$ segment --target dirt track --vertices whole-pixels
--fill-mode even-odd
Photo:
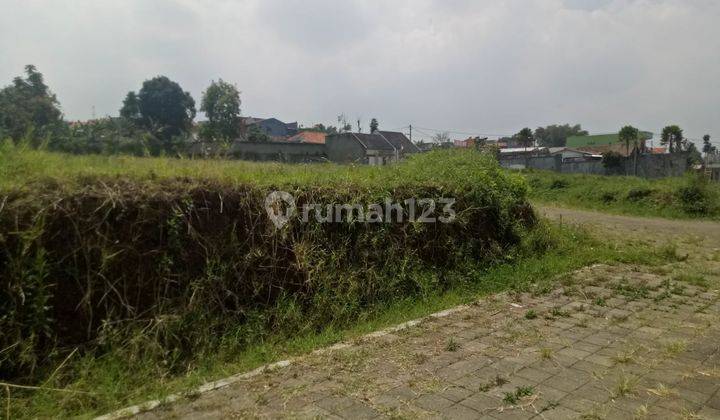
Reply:
[[[720,246],[720,223],[708,221],[682,220],[676,220],[627,216],[548,206],[536,206],[540,213],[552,220],[584,225],[591,227],[598,227],[604,230],[616,234],[625,235],[629,232],[646,234],[650,238],[666,237],[685,238],[695,236],[704,240],[709,245]]]

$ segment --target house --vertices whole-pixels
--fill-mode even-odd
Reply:
[[[328,159],[339,163],[360,163],[372,165],[382,165],[401,160],[408,155],[422,151],[401,132],[377,131],[371,134],[361,133],[344,133],[328,135],[325,142]]]
[[[577,148],[587,147],[604,146],[618,144],[622,144],[618,133],[613,133],[609,134],[604,134],[580,136],[571,136],[566,139],[566,147],[578,149]],[[640,131],[640,138],[643,143],[653,138],[653,134],[649,132]]]
[[[603,155],[607,153],[615,153],[620,155],[626,157],[632,156],[635,151],[635,147],[632,144],[628,149],[627,145],[619,143],[614,143],[612,144],[604,144],[578,147],[573,149],[580,151],[592,153],[598,155]]]
[[[562,162],[582,162],[596,160],[602,160],[602,155],[591,151],[579,150],[566,147],[550,147],[549,150],[550,155],[554,156],[558,155],[562,157]]]
[[[706,154],[704,165],[706,174],[711,180],[720,182],[720,154],[714,153]]]
[[[295,143],[325,144],[326,135],[324,132],[314,131],[309,131],[305,130],[307,131],[302,131],[287,139],[288,142]]]
[[[247,128],[256,127],[272,138],[286,138],[297,134],[298,130],[298,122],[286,123],[274,118],[268,118],[242,117],[241,120],[242,124]]]
[[[501,159],[518,157],[531,156],[549,155],[549,149],[546,147],[538,147],[532,146],[530,147],[506,148],[499,149],[499,155]]]
[[[454,147],[459,148],[477,148],[487,143],[487,137],[483,138],[477,137],[470,137],[464,140],[454,140]]]

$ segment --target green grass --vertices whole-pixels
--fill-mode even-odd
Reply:
[[[353,300],[372,279],[379,286],[399,279],[394,265],[373,271],[372,259],[360,273],[372,272],[373,278],[342,279],[337,285],[358,287],[341,296],[332,295],[336,287],[327,287],[327,302],[343,307],[326,313],[303,312],[289,302],[284,306],[282,301],[236,331],[208,332],[191,326],[204,324],[202,318],[208,307],[188,305],[188,313],[180,312],[190,327],[179,325],[194,339],[212,341],[212,345],[197,344],[198,353],[187,359],[174,358],[171,352],[161,357],[167,349],[144,337],[140,326],[136,335],[113,341],[113,336],[98,335],[98,351],[65,349],[54,358],[64,362],[42,367],[42,378],[18,378],[20,382],[68,391],[11,389],[10,408],[12,417],[87,417],[194,387],[206,381],[245,371],[263,364],[301,354],[343,340],[464,303],[492,293],[509,290],[542,293],[550,289],[557,276],[590,264],[624,262],[654,264],[670,257],[666,253],[651,251],[635,242],[621,245],[596,241],[581,231],[541,224],[532,230],[517,229],[523,240],[502,251],[492,262],[459,258],[457,267],[446,269],[417,264],[406,271],[399,260],[388,261],[403,268],[403,280],[415,293],[383,293],[388,299],[367,300],[361,305]],[[5,207],[3,216],[13,223],[24,218],[8,218],[11,210],[22,214],[51,216],[59,203],[75,203],[66,197],[108,197],[103,206],[114,201],[119,190],[98,188],[111,183],[136,188],[121,192],[130,195],[140,192],[137,207],[146,203],[143,188],[161,193],[169,184],[185,191],[185,183],[210,188],[249,185],[265,188],[284,187],[311,190],[352,192],[364,199],[385,197],[406,186],[410,192],[438,191],[467,198],[468,214],[482,206],[510,208],[524,199],[527,186],[521,175],[504,172],[490,157],[471,152],[446,151],[417,156],[404,163],[387,167],[343,166],[328,164],[306,165],[152,158],[62,155],[4,144],[0,145],[0,208]],[[41,282],[47,269],[42,263],[46,255],[41,252],[22,269],[28,279]],[[178,250],[187,250],[194,239],[176,226],[174,213],[166,221],[169,239],[187,241]],[[232,279],[232,272],[207,270],[207,277],[193,278],[192,284],[208,285],[223,274]],[[113,256],[125,254],[114,251],[115,242],[109,242],[101,255],[104,269]],[[224,258],[226,246],[214,246],[209,249],[218,253],[219,261],[244,261],[239,254]],[[94,217],[105,216],[93,206],[83,214],[89,227]],[[32,225],[22,232],[23,241],[35,241]],[[403,235],[422,235],[421,226],[414,226]],[[292,331],[273,329],[271,325],[293,325]],[[139,247],[138,241],[125,244],[129,253]],[[173,319],[174,312],[160,313],[158,319]],[[174,243],[169,240],[158,245],[158,253]],[[9,229],[0,234],[15,237],[20,233]],[[69,224],[57,223],[53,226],[61,231]],[[310,308],[326,307],[320,299]],[[160,258],[161,268],[174,267]],[[108,222],[106,234],[118,226]],[[373,240],[373,231],[367,232],[367,240]],[[106,270],[108,276],[116,275],[116,270]],[[118,270],[132,268],[119,263]],[[30,204],[43,213],[33,213]],[[186,207],[168,207],[176,212]],[[395,252],[408,254],[401,246]],[[469,218],[468,227],[478,218]],[[17,247],[25,255],[26,247]],[[275,324],[266,321],[274,316]]]
[[[542,171],[525,171],[524,174],[530,187],[529,197],[535,202],[622,214],[671,218],[695,218],[720,219],[720,184],[703,181],[696,176],[679,177],[650,180],[634,177],[573,174],[564,174]]]
[[[524,188],[524,183],[519,175],[500,172],[498,165],[488,164],[492,159],[473,151],[441,151],[431,155],[417,155],[404,164],[385,166],[321,164],[288,164],[273,162],[256,162],[228,160],[189,159],[136,157],[113,155],[75,155],[55,153],[13,145],[7,141],[0,144],[0,191],[5,190],[29,188],[50,183],[60,188],[69,189],[85,185],[89,180],[98,179],[128,178],[137,181],[153,181],[181,179],[190,182],[211,180],[230,186],[249,184],[261,187],[300,186],[325,186],[335,187],[350,186],[354,188],[387,190],[400,186],[418,183],[442,186],[455,186],[459,183],[467,183],[479,174],[490,175],[512,180],[516,188]],[[492,181],[487,185],[479,185],[475,187],[491,189],[495,186]],[[477,159],[467,159],[468,155],[477,156]]]
[[[360,314],[357,321],[347,324],[331,324],[317,332],[304,333],[296,336],[268,336],[265,340],[234,354],[209,355],[182,376],[175,376],[152,363],[141,359],[127,362],[113,352],[96,358],[89,354],[77,360],[70,360],[45,386],[77,391],[88,391],[94,394],[72,394],[49,391],[26,391],[12,390],[11,413],[13,417],[66,417],[73,416],[90,417],[129,405],[164,396],[174,392],[191,390],[202,383],[252,369],[261,365],[301,354],[389,326],[472,301],[489,294],[509,290],[542,293],[549,290],[560,275],[594,263],[626,263],[657,264],[665,260],[666,255],[633,243],[619,245],[598,242],[582,231],[554,226],[543,225],[526,237],[523,244],[525,251],[514,260],[491,268],[467,273],[468,279],[443,292],[434,292],[422,297],[399,299],[391,303],[374,306]],[[545,255],[533,251],[539,246],[549,246]]]

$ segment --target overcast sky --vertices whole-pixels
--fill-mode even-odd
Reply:
[[[29,62],[36,65],[58,97],[67,119],[90,119],[94,105],[97,116],[116,115],[126,92],[139,89],[143,80],[161,74],[176,81],[198,101],[209,80],[220,78],[235,83],[242,92],[242,115],[268,117],[310,125],[316,122],[336,124],[337,114],[344,113],[352,120],[361,117],[365,131],[370,118],[377,117],[385,130],[414,124],[417,136],[435,129],[482,134],[511,134],[526,126],[535,127],[552,123],[580,123],[592,132],[611,132],[628,123],[653,132],[672,122],[681,125],[689,137],[699,138],[707,132],[720,140],[720,0],[427,0],[359,1],[323,0],[113,0],[0,0],[0,82],[6,86]]]

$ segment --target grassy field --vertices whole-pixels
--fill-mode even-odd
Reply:
[[[9,387],[8,407],[13,417],[89,417],[235,373],[472,300],[489,293],[508,290],[542,293],[560,275],[595,262],[657,263],[676,256],[672,247],[658,251],[628,240],[621,245],[594,239],[580,231],[536,222],[527,212],[527,185],[521,175],[504,172],[492,158],[470,151],[427,154],[390,167],[311,165],[63,155],[3,145],[0,156],[0,382],[35,387],[31,389]],[[276,187],[291,191],[301,200],[333,202],[448,196],[457,198],[458,222],[430,227],[415,223],[370,225],[354,223],[327,225],[292,223],[278,231],[266,219],[261,202],[266,193]]]
[[[693,218],[720,219],[720,184],[707,181],[696,175],[690,175],[680,178],[666,178],[654,180],[641,179],[636,177],[571,174],[561,174],[544,171],[523,171],[530,187],[529,196],[534,202],[640,216],[650,216],[670,218]]]

